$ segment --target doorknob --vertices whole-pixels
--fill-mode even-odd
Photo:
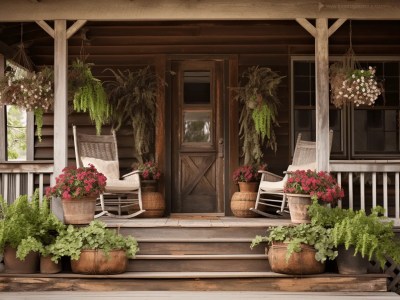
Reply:
[[[223,158],[224,156],[224,142],[223,138],[220,138],[218,142],[218,157]]]

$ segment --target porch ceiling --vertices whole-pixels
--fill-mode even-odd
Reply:
[[[363,19],[399,19],[400,13],[400,3],[395,0],[382,0],[378,2],[374,0],[356,0],[352,1],[344,0],[339,1],[329,0],[322,1],[308,0],[247,0],[243,1],[231,0],[200,0],[196,1],[190,0],[160,0],[156,1],[140,0],[88,0],[84,1],[76,0],[60,0],[56,1],[42,0],[6,0],[0,2],[0,21],[24,21],[64,19],[71,20],[75,19],[96,20],[255,20],[278,19],[313,18],[340,18]]]

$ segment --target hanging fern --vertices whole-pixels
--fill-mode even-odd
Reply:
[[[76,112],[88,112],[90,119],[95,123],[97,135],[101,133],[101,127],[109,122],[110,116],[110,106],[107,97],[107,95],[102,85],[101,81],[93,77],[90,67],[92,65],[85,63],[82,59],[78,59],[72,64],[72,68],[69,74],[70,88],[70,94],[73,94],[73,107]]]
[[[111,123],[115,130],[119,130],[122,125],[128,124],[132,125],[134,140],[135,157],[140,163],[153,158],[149,156],[154,143],[155,135],[156,109],[156,103],[157,93],[159,85],[166,85],[151,69],[149,65],[147,67],[134,71],[128,70],[124,71],[108,69],[114,75],[114,81],[106,83],[109,99],[112,109]]]
[[[277,89],[281,81],[284,77],[280,76],[269,68],[254,66],[247,69],[242,75],[242,79],[241,86],[235,90],[239,94],[234,98],[242,104],[242,108],[239,120],[240,125],[239,134],[242,141],[242,150],[244,158],[244,164],[259,164],[263,156],[263,150],[264,146],[275,151],[277,150],[276,136],[273,128],[280,125],[277,120],[278,108],[280,102],[277,96]]]

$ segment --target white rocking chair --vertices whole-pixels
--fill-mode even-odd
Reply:
[[[249,209],[261,215],[272,218],[279,218],[283,216],[287,216],[289,213],[285,194],[283,190],[286,182],[290,173],[297,170],[309,170],[307,169],[316,170],[316,142],[301,140],[301,133],[299,133],[297,140],[292,162],[289,166],[284,177],[275,174],[267,171],[259,171],[262,175],[254,208]],[[275,214],[266,212],[261,209],[264,207],[270,207],[277,209]],[[333,132],[331,129],[330,134],[330,148],[332,144]]]
[[[95,215],[95,218],[105,215],[118,218],[132,218],[137,216],[144,212],[142,204],[141,186],[139,172],[138,170],[124,175],[120,180],[118,154],[118,150],[115,132],[113,130],[111,135],[90,135],[77,133],[76,126],[73,126],[73,130],[76,162],[77,167],[86,167],[90,164],[94,165],[98,171],[104,174],[107,178],[107,182],[105,192],[99,196],[99,205],[101,212]],[[125,215],[121,214],[123,210],[134,209],[138,207],[138,210]],[[108,211],[117,211],[116,215]]]

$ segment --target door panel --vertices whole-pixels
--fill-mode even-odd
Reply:
[[[223,161],[222,132],[221,103],[222,63],[215,61],[177,61],[172,63],[172,68],[175,73],[172,86],[172,174],[176,174],[172,180],[173,184],[172,203],[172,213],[223,213]]]

